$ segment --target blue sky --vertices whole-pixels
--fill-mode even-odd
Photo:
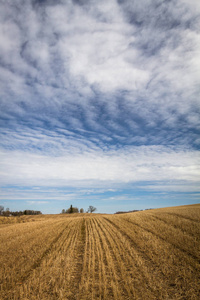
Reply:
[[[113,213],[119,210],[128,210],[198,203],[200,202],[200,131],[200,2],[195,0],[144,0],[140,1],[128,0],[86,1],[21,0],[0,2],[0,191],[0,204],[13,210],[35,209],[47,213],[57,213],[71,205],[86,209],[93,204],[99,213]]]

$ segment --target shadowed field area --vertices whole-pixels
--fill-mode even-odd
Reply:
[[[55,215],[25,216],[18,218],[0,218],[0,299],[73,299],[143,299],[200,299],[200,205],[195,205],[158,209],[119,215],[77,214],[69,215]]]

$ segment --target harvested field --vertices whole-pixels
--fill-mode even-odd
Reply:
[[[200,205],[193,205],[172,208],[158,209],[119,215],[109,215],[87,214],[34,216],[9,220],[9,218],[0,219],[0,300],[8,299],[13,300],[22,299],[75,299],[79,300],[86,299],[145,299],[200,299]]]

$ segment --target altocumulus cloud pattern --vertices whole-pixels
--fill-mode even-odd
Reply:
[[[0,173],[1,191],[1,201],[5,206],[26,208],[33,206],[45,212],[57,212],[54,207],[61,209],[64,200],[83,206],[94,203],[101,212],[113,212],[120,208],[139,208],[172,204],[197,203],[199,199],[200,160],[199,155],[200,140],[199,136],[200,80],[200,2],[195,0],[141,0],[72,1],[34,0],[2,0],[0,4],[0,120],[1,124],[0,143],[1,165]]]

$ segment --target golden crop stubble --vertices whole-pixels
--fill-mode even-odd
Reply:
[[[132,217],[125,216],[124,219],[135,225],[140,227],[145,230],[155,235],[159,238],[173,245],[182,251],[186,252],[192,256],[197,258],[200,259],[200,247],[199,242],[195,240],[193,236],[186,232],[181,230],[178,226],[174,226],[171,224],[165,224],[167,223],[162,220],[162,217],[158,218],[154,217],[154,213],[144,213],[142,214],[137,214],[134,218]],[[190,225],[189,226],[193,223],[197,223],[196,222],[190,221]],[[176,216],[176,220],[178,221],[178,216]]]
[[[125,225],[125,229],[124,231],[117,225],[113,222],[113,218],[107,218],[106,216],[106,220],[111,224],[107,227],[109,228],[105,227],[108,231],[108,234],[111,236],[116,249],[114,252],[118,254],[117,260],[119,261],[119,265],[121,269],[122,282],[124,282],[124,286],[129,292],[129,296],[135,299],[158,299],[161,294],[162,290],[158,284],[158,277],[164,283],[164,279],[162,279],[160,273],[153,272],[156,268],[155,264],[151,260],[145,253],[141,247],[137,243],[138,241],[133,239],[126,233],[127,229],[127,225]],[[119,225],[122,226],[121,219]]]
[[[113,260],[108,245],[102,232],[100,227],[98,226],[97,219],[102,218],[95,216],[86,220],[86,245],[84,259],[82,278],[81,282],[80,291],[80,299],[121,299],[121,294],[119,290],[118,283],[116,276],[116,271],[113,264]]]
[[[198,298],[199,291],[198,286],[199,280],[198,276],[199,270],[199,258],[198,254],[199,244],[199,239],[189,235],[182,232],[181,233],[179,227],[167,225],[165,223],[159,220],[153,219],[153,215],[158,213],[159,209],[154,211],[123,215],[118,219],[114,219],[119,223],[119,219],[123,220],[121,223],[123,230],[127,230],[127,232],[133,239],[137,239],[137,244],[142,246],[142,242],[146,254],[155,262],[166,278],[166,282],[168,282],[168,290],[178,297],[183,294],[190,299],[189,295],[193,295]],[[188,214],[189,219],[191,214],[189,209]],[[126,227],[123,221],[127,222]],[[134,234],[131,233],[131,228],[134,232]],[[187,217],[185,211],[184,213],[185,217]],[[140,238],[140,233],[141,235],[144,238]],[[141,233],[144,229],[144,234]]]
[[[79,252],[79,246],[78,248],[80,229],[81,223],[81,219],[75,218],[71,218],[70,223],[67,224],[58,239],[52,246],[46,254],[47,255],[43,256],[38,266],[31,272],[29,277],[24,283],[17,291],[17,294],[21,297],[18,299],[35,299],[35,295],[37,295],[38,299],[68,299],[68,297],[73,300],[73,292],[76,288],[77,280],[77,273],[79,277],[79,271],[76,269]],[[66,225],[65,221],[63,221],[63,225]]]
[[[73,300],[106,299],[153,299],[157,300],[174,299],[199,299],[199,267],[198,250],[200,239],[198,235],[199,229],[198,217],[200,206],[195,206],[186,211],[185,207],[181,208],[171,208],[120,215],[77,214],[72,216],[65,215],[53,216],[43,216],[43,220],[31,222],[24,224],[16,224],[0,227],[0,241],[6,242],[0,244],[1,255],[0,260],[4,267],[4,271],[1,275],[1,300],[19,300],[68,299]]]
[[[34,266],[43,254],[48,248],[54,240],[56,236],[60,234],[63,229],[63,224],[59,220],[55,219],[53,220],[49,219],[43,222],[26,223],[10,225],[9,227],[0,228],[0,250],[2,254],[0,257],[1,269],[0,276],[2,297],[7,296],[12,292],[14,286],[21,285],[23,280]]]

